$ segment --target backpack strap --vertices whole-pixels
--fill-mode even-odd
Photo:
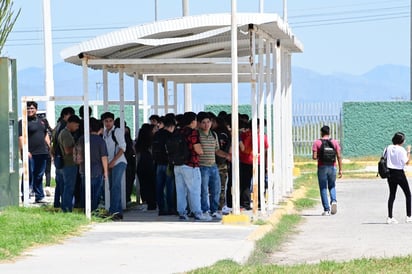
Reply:
[[[385,157],[383,158],[387,159],[387,148],[389,147],[385,147],[384,151],[383,152],[382,157]]]
[[[115,134],[116,128],[115,126],[111,134],[112,139],[114,142],[116,146],[118,146],[118,142],[116,137]]]

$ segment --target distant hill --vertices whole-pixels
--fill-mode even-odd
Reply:
[[[409,87],[410,79],[408,66],[381,65],[362,75],[335,74],[327,75],[322,75],[306,69],[295,67],[293,70],[293,98],[294,102],[335,102],[358,101],[380,101],[403,100],[410,100],[410,94]]]
[[[293,67],[292,75],[293,83],[293,103],[331,102],[360,101],[377,101],[410,100],[409,82],[409,67],[392,65],[381,65],[362,75],[336,74],[323,75],[310,70],[298,67]],[[81,67],[66,63],[58,63],[54,67],[55,94],[59,96],[69,96],[82,95],[82,71]],[[192,86],[193,104],[231,104],[230,84],[215,84],[203,85],[197,84]],[[19,96],[30,95],[44,95],[44,71],[39,68],[30,68],[18,71],[18,90]],[[89,70],[89,100],[102,99],[102,90],[101,86],[102,76],[102,71]],[[109,72],[109,99],[118,99],[118,76]],[[250,103],[250,84],[240,84],[239,89],[239,104],[246,104]],[[134,92],[133,81],[130,77],[125,77],[125,100],[131,100]],[[148,87],[151,91],[152,87],[149,83]],[[152,98],[151,92],[149,98]]]

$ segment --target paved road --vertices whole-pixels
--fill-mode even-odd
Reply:
[[[303,211],[304,222],[298,227],[298,233],[294,234],[271,258],[271,263],[284,265],[307,263],[317,263],[324,260],[345,261],[358,258],[402,256],[412,254],[412,224],[405,224],[406,212],[404,194],[399,187],[394,206],[394,216],[400,223],[396,225],[386,225],[388,189],[386,180],[377,179],[375,180],[342,180],[337,183],[338,213],[333,216],[321,216],[322,208],[320,204],[315,208]]]

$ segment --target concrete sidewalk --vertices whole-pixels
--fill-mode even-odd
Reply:
[[[323,209],[319,203],[315,208],[303,211],[302,215],[305,221],[298,228],[297,233],[293,234],[287,242],[282,245],[279,251],[272,255],[271,264],[287,264],[318,263],[325,260],[344,261],[359,258],[376,258],[412,255],[412,224],[405,224],[406,211],[404,194],[399,187],[394,205],[393,215],[400,223],[396,225],[386,225],[387,211],[387,202],[389,190],[386,180],[378,179],[375,180],[338,180],[337,186],[338,214],[330,216],[321,216]]]
[[[219,222],[179,222],[177,216],[157,216],[157,211],[142,211],[136,209],[124,212],[124,221],[93,224],[90,229],[79,236],[68,239],[60,244],[48,246],[36,247],[28,251],[14,262],[0,263],[0,273],[5,274],[14,273],[19,274],[28,272],[32,274],[57,273],[62,274],[87,273],[179,273],[205,266],[209,266],[222,259],[231,259],[241,263],[247,259],[254,247],[254,241],[248,237],[259,227],[253,225],[241,226],[223,225]]]

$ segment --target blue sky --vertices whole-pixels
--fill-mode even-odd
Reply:
[[[292,55],[293,65],[313,70],[325,74],[337,73],[362,74],[382,64],[410,65],[410,0],[288,0],[288,20],[292,30],[304,45],[304,53]],[[51,0],[53,39],[53,63],[63,62],[60,56],[60,51],[77,43],[116,29],[155,21],[155,0],[120,0],[116,1],[100,0]],[[21,14],[3,51],[3,55],[17,59],[18,70],[30,67],[44,67],[42,31],[43,27],[42,14],[42,0],[14,0],[14,7],[22,9]],[[231,12],[231,0],[189,0],[189,15]],[[182,16],[182,0],[158,0],[158,20]],[[259,12],[259,0],[237,0],[238,12]],[[264,0],[264,12],[273,12],[283,15],[283,0]]]

